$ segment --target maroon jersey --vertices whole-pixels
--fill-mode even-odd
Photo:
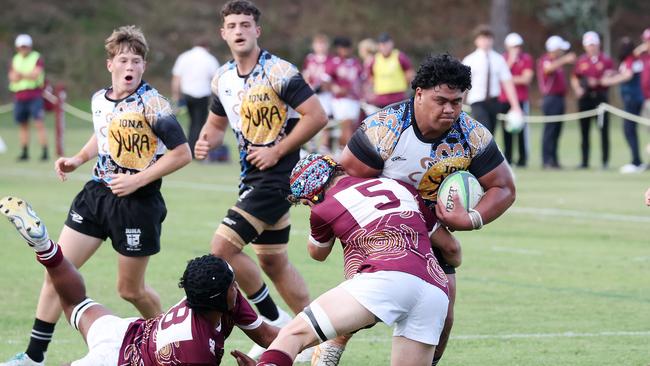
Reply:
[[[396,271],[411,274],[438,287],[447,293],[447,279],[432,251],[428,233],[433,227],[436,221],[432,212],[427,209],[415,188],[405,183],[387,178],[372,178],[343,177],[337,184],[327,191],[323,202],[312,207],[310,219],[311,233],[310,240],[318,245],[331,244],[337,236],[343,245],[346,278],[352,278],[355,273],[383,271]]]
[[[221,323],[215,328],[211,322],[204,316],[191,310],[184,299],[164,313],[152,319],[139,319],[130,324],[124,337],[119,356],[119,366],[157,366],[180,365],[219,365],[224,352],[224,341],[230,334],[235,325],[242,329],[255,329],[261,325],[261,320],[238,290],[236,304],[232,310],[222,314]]]
[[[601,79],[604,74],[607,70],[613,70],[614,66],[611,59],[602,53],[601,52],[598,56],[592,57],[586,54],[580,56],[577,61],[573,72],[576,77],[580,78],[590,78]],[[595,91],[603,91],[607,90],[607,87],[600,85],[595,86],[591,89]]]
[[[327,73],[330,75],[333,86],[333,93],[336,98],[347,98],[359,100],[361,96],[361,77],[363,70],[361,63],[357,58],[351,57],[344,59],[338,56],[334,56],[331,61],[327,66]]]
[[[509,66],[512,76],[519,76],[523,74],[525,70],[533,70],[533,59],[528,53],[520,52],[517,57],[513,64]],[[524,102],[529,100],[529,86],[521,84],[515,84],[515,87],[519,103],[520,102]],[[499,98],[499,102],[507,102],[507,99],[504,88],[501,88],[501,92]],[[507,62],[508,56],[507,52],[502,55]]]
[[[567,88],[567,83],[563,67],[560,67],[549,73],[544,73],[544,65],[553,61],[549,53],[542,56],[538,61],[537,66],[537,74],[540,91],[543,95],[565,96]]]
[[[331,77],[327,72],[328,65],[330,64],[332,57],[329,55],[318,55],[311,53],[306,56],[303,65],[302,73],[305,80],[313,90],[318,92],[322,84],[330,81]]]

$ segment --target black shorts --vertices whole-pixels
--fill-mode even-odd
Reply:
[[[90,180],[73,200],[65,225],[81,233],[104,240],[108,237],[111,237],[113,248],[120,254],[131,257],[149,256],[160,252],[160,245],[161,225],[166,216],[167,210],[161,194],[158,190],[149,190],[146,194],[137,192],[126,197],[118,197],[112,193],[110,189],[101,183]]]
[[[279,220],[289,211],[291,205],[287,198],[290,193],[289,187],[284,188],[280,188],[273,184],[266,184],[260,183],[255,186],[249,185],[244,185],[240,190],[239,197],[235,206],[249,213],[258,219],[269,225],[275,224]]]

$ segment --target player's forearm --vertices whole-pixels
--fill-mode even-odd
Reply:
[[[432,246],[439,249],[443,257],[447,263],[455,268],[461,266],[462,258],[460,242],[444,227],[440,227],[431,234],[430,240]]]
[[[494,187],[487,190],[475,208],[480,214],[484,225],[493,221],[503,214],[514,202],[516,196],[514,186],[501,186],[499,187]]]
[[[218,116],[212,112],[210,112],[206,122],[203,126],[199,135],[199,139],[204,139],[208,141],[210,149],[217,147],[222,145],[225,134],[226,127],[228,122],[225,117]]]
[[[184,143],[167,152],[151,166],[137,174],[139,181],[139,186],[141,187],[170,174],[176,171],[191,162],[192,158],[188,143]]]

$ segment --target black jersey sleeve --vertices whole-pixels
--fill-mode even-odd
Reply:
[[[219,116],[225,117],[227,115],[224,107],[219,98],[214,92],[211,96],[210,107],[210,111]]]
[[[300,73],[295,73],[288,81],[285,87],[283,87],[279,97],[283,100],[294,109],[295,109],[299,106],[310,97],[314,94],[313,90],[309,86],[304,79]]]
[[[169,114],[158,119],[152,127],[153,132],[160,138],[167,148],[171,150],[180,145],[187,143],[187,139],[182,128],[173,114]]]
[[[504,156],[498,148],[496,143],[493,138],[484,149],[472,159],[468,171],[478,178],[479,178],[493,170],[505,160]]]
[[[384,165],[384,161],[375,147],[370,141],[363,128],[359,128],[353,135],[347,145],[349,149],[355,157],[368,166],[374,169],[383,170]]]

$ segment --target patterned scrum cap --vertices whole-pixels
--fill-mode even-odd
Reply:
[[[315,203],[319,203],[323,198],[324,188],[334,175],[339,165],[330,157],[316,153],[311,153],[300,160],[292,170],[290,178],[291,200],[295,202],[301,199],[307,199]]]

